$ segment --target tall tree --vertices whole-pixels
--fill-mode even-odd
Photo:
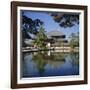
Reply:
[[[34,42],[38,48],[46,48],[45,41],[47,38],[46,33],[45,35],[45,31],[43,27],[40,27],[40,29],[36,36],[38,37],[34,40]]]
[[[32,39],[32,35],[31,37],[30,34],[36,35],[39,31],[39,29],[43,24],[43,22],[41,20],[37,19],[33,20],[25,15],[24,14],[22,11],[22,22],[21,26],[22,30],[22,45],[25,46],[26,46],[26,45],[24,41],[26,39]]]
[[[43,22],[41,20],[37,19],[33,20],[25,15],[23,13],[22,16],[22,30],[25,32],[30,32],[32,34],[37,34],[39,29],[42,24],[43,26]]]

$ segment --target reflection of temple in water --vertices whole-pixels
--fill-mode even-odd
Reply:
[[[79,71],[79,54],[77,53],[67,53],[55,52],[51,52],[49,57],[48,52],[49,51],[44,51],[46,52],[36,52],[28,53],[24,53],[23,68],[25,68],[22,73],[23,75],[23,77],[39,77],[46,76],[50,75],[48,76],[59,75],[73,75],[73,74],[77,75]],[[60,71],[62,72],[58,72],[58,70]],[[68,71],[69,69],[69,73]]]
[[[42,64],[43,63],[45,65],[45,62],[48,66],[49,64],[52,68],[56,68],[59,67],[65,63],[65,54],[61,53],[62,54],[55,52],[50,52],[50,55],[48,55],[48,52],[50,51],[48,51],[44,53],[39,53],[35,54],[37,53],[33,54],[34,55],[34,59],[37,63],[39,64]],[[40,62],[38,61],[43,62],[41,63],[39,63],[37,62]],[[42,65],[40,65],[38,65],[40,66]]]

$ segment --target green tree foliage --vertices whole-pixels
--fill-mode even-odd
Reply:
[[[79,33],[74,34],[76,33],[72,33],[70,36],[70,45],[72,48],[80,46],[79,45]]]
[[[32,39],[32,37],[30,35],[31,34],[36,35],[39,31],[40,26],[44,24],[43,23],[41,20],[37,19],[33,20],[25,15],[24,14],[22,11],[22,22],[21,26],[22,30],[22,44],[24,47],[27,46],[24,42],[25,39]],[[29,32],[30,34],[28,35]]]
[[[60,27],[64,27],[65,28],[74,26],[76,23],[79,24],[79,14],[75,14],[67,13],[59,13],[55,12],[57,13],[49,13],[58,24],[59,22]]]
[[[40,27],[40,29],[36,36],[38,37],[34,40],[35,45],[39,48],[46,48],[45,41],[47,38],[46,34],[45,33],[45,29],[42,27]]]
[[[38,19],[32,20],[32,19],[27,17],[26,15],[22,14],[22,27],[24,34],[26,31],[26,33],[29,32],[32,34],[37,34],[39,29],[42,24],[43,26],[43,22],[42,21]],[[25,38],[25,33],[24,35],[23,37]]]

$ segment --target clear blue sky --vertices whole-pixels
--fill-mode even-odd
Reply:
[[[32,20],[39,19],[44,22],[44,27],[47,33],[48,32],[55,30],[59,30],[65,34],[67,39],[71,33],[75,33],[79,32],[79,24],[75,24],[74,26],[70,28],[68,27],[69,28],[64,28],[59,26],[59,23],[55,22],[53,19],[53,17],[52,17],[45,12],[36,12],[28,11],[24,11],[24,14],[28,17],[34,19]]]

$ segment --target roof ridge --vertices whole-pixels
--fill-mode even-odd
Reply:
[[[48,35],[52,36],[50,35],[56,35],[54,34],[59,35],[66,35],[61,31],[57,30],[53,30],[53,31],[48,32]]]

